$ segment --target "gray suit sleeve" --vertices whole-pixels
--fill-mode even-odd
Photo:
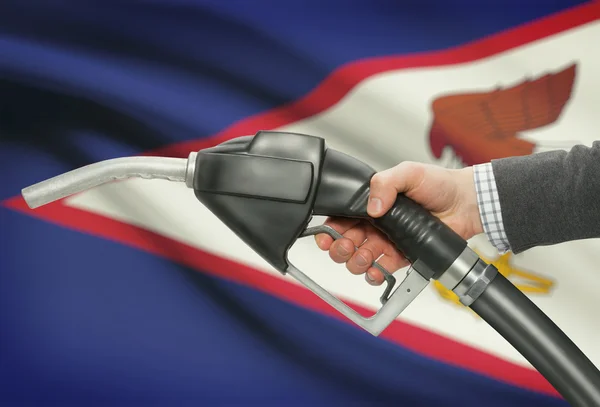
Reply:
[[[600,238],[600,141],[595,141],[591,147],[577,145],[569,151],[553,151],[524,156],[492,160],[492,167],[496,181],[505,231],[512,251],[518,253],[536,246],[552,245],[568,241],[592,238]]]

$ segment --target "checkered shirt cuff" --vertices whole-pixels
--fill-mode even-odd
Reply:
[[[480,216],[484,231],[491,244],[495,246],[500,253],[505,253],[510,250],[510,247],[503,223],[498,192],[491,163],[473,165],[475,185]]]

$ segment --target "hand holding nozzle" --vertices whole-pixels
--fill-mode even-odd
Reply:
[[[457,169],[449,169],[438,166],[405,161],[389,169],[377,173],[371,178],[369,203],[367,209],[370,217],[377,218],[385,214],[393,205],[398,194],[403,194],[429,209],[431,213],[450,226],[459,235],[465,240],[484,232],[479,213],[472,167]],[[378,286],[384,282],[384,274],[371,264],[375,260],[392,273],[411,264],[402,255],[391,241],[369,222],[365,220],[336,217],[330,217],[324,223],[344,236],[336,240],[325,234],[316,234],[316,242],[320,249],[328,251],[332,260],[337,263],[345,263],[348,270],[355,275],[365,274],[365,278],[370,284]]]

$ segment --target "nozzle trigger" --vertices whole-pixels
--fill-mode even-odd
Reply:
[[[378,269],[383,273],[386,283],[386,287],[383,293],[380,298],[381,305],[385,305],[388,300],[396,281],[395,277],[385,269],[385,268],[375,261],[373,261],[372,266]],[[327,225],[317,225],[319,226],[310,227],[306,229],[301,233],[300,237],[304,237],[311,236],[324,233],[330,236],[336,241],[344,236],[331,227]],[[355,246],[355,252],[359,248]]]

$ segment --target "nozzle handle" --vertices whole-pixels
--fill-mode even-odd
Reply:
[[[370,218],[369,221],[386,235],[412,264],[414,268],[426,278],[438,279],[461,255],[467,246],[467,242],[442,221],[418,204],[403,194],[399,194],[393,206],[386,214],[379,218]]]
[[[375,172],[370,166],[339,151],[328,148],[325,154],[315,205],[313,211],[315,215],[360,218],[367,220],[388,236],[390,240],[420,274],[427,279],[437,279],[463,256],[468,243],[443,222],[423,207],[403,194],[398,194],[393,206],[383,217],[373,218],[367,214],[367,206],[370,190],[370,182]],[[472,255],[471,268],[478,258]]]

